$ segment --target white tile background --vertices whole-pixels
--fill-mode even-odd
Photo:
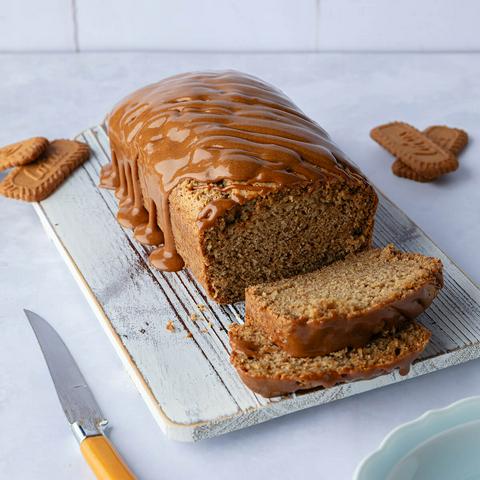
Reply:
[[[480,0],[40,0],[0,0],[0,51],[68,51],[123,50],[208,51],[469,51],[480,51]]]

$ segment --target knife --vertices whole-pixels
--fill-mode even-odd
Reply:
[[[73,357],[59,335],[47,321],[32,311],[24,310],[28,320],[33,329],[45,359],[59,399],[67,419],[71,426],[74,435],[79,443],[81,452],[97,478],[101,480],[135,480],[135,477],[103,432],[107,423],[91,391]]]

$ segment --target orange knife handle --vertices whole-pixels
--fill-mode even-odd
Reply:
[[[105,435],[88,436],[79,444],[82,454],[96,476],[100,480],[135,480],[135,477],[121,458],[116,450]]]

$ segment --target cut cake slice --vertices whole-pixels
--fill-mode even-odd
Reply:
[[[293,357],[267,339],[263,334],[251,326],[234,324],[230,330],[229,335],[232,348],[231,361],[244,383],[253,391],[265,397],[271,397],[320,386],[327,388],[336,384],[354,380],[369,379],[390,372],[396,368],[400,369],[400,374],[407,374],[411,363],[417,358],[427,345],[431,334],[427,329],[415,322],[409,322],[404,328],[382,332],[369,342],[366,346],[353,349],[345,349],[322,356],[299,358]]]
[[[275,343],[290,355],[296,357],[323,355],[348,347],[358,347],[364,345],[375,335],[383,330],[399,326],[415,318],[429,306],[443,285],[442,264],[440,260],[414,253],[400,252],[390,245],[382,249],[373,249],[352,255],[316,271],[270,283],[257,285],[246,289],[246,324],[262,332],[270,342]]]

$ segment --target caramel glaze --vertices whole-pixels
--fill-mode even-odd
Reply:
[[[323,355],[346,348],[358,348],[369,342],[372,337],[383,330],[401,326],[419,316],[432,302],[443,284],[443,279],[440,277],[403,297],[384,305],[375,308],[356,316],[348,316],[334,315],[326,321],[318,321],[301,318],[296,319],[288,330],[270,330],[269,327],[277,324],[271,312],[266,308],[253,309],[246,298],[246,324],[261,324],[271,341],[280,347],[293,357],[305,357]]]
[[[135,235],[139,242],[162,246],[152,251],[150,261],[161,270],[174,271],[183,268],[183,261],[177,253],[171,225],[168,199],[171,191],[181,182],[188,179],[225,192],[227,188],[240,192],[206,206],[199,214],[197,220],[200,231],[210,227],[230,208],[243,203],[252,191],[264,195],[288,185],[332,181],[339,181],[358,186],[366,181],[319,125],[304,115],[281,91],[254,77],[234,71],[180,74],[138,90],[118,104],[108,118],[108,129],[113,161],[102,169],[100,186],[114,189],[120,201],[118,219],[123,226],[135,229]]]

